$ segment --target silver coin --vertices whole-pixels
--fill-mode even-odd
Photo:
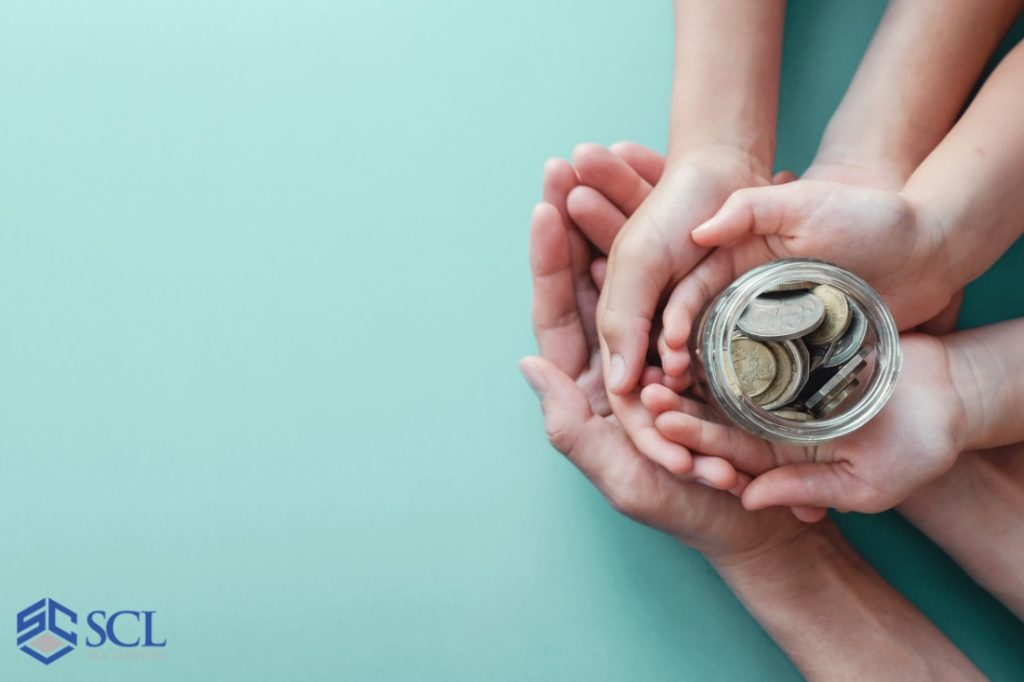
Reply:
[[[856,303],[849,301],[850,305],[851,320],[847,331],[835,344],[835,348],[831,357],[822,362],[825,367],[832,367],[843,364],[853,357],[853,356],[863,343],[868,329],[868,323],[865,315]]]
[[[821,324],[825,314],[825,306],[819,298],[807,292],[797,292],[767,297],[758,297],[751,302],[739,317],[737,327],[746,335],[759,341],[778,341],[789,340],[803,336],[814,330]]]
[[[765,290],[765,293],[775,293],[795,291],[808,291],[817,286],[817,283],[808,281],[791,281],[789,282],[783,282],[772,286]]]
[[[826,404],[819,409],[819,412],[822,417],[828,417],[835,413],[852,394],[859,384],[857,377],[851,377],[851,381],[841,390]]]
[[[873,350],[872,346],[864,346],[855,353],[854,357],[842,366],[838,370],[821,388],[816,391],[807,399],[805,404],[808,410],[814,413],[820,413],[821,408],[834,400],[836,396],[850,385],[858,372],[866,365],[868,357]]]
[[[836,348],[836,342],[822,345],[808,345],[810,356],[810,368],[812,371],[820,367],[827,366]]]
[[[801,371],[801,391],[808,381],[811,369],[811,359],[809,351],[806,345],[799,339],[792,341],[796,347],[799,357],[799,361],[798,365]]]

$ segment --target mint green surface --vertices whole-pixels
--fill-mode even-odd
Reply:
[[[669,3],[340,1],[5,1],[0,4],[0,522],[0,680],[791,680],[799,675],[697,554],[616,515],[578,474],[546,445],[536,402],[514,367],[532,349],[525,231],[543,160],[580,142],[629,138],[664,148],[672,40]],[[994,679],[1013,680],[1024,668],[1024,628],[918,534],[894,517],[842,519],[856,544]],[[803,167],[881,12],[879,3],[794,2],[788,26],[779,166]],[[83,646],[46,668],[15,648],[15,613],[45,595],[78,610],[156,609],[164,661],[95,661]],[[1024,313],[1024,300],[995,298],[1024,265],[1020,247],[1013,260],[969,293],[965,319],[974,323]]]

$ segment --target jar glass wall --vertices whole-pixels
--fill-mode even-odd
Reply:
[[[787,259],[767,263],[741,276],[707,305],[691,336],[690,350],[697,387],[707,401],[732,422],[760,438],[809,446],[846,435],[862,427],[881,410],[893,393],[901,364],[898,329],[883,300],[863,279],[835,265],[810,259]],[[737,326],[750,305],[775,305],[775,298],[818,285],[828,285],[815,291],[841,292],[854,322],[862,328],[844,327],[842,336],[823,346],[808,345],[802,339],[779,339],[777,343],[768,343],[776,353],[784,346],[790,358],[775,356],[789,367],[810,361],[813,370],[786,405],[768,402],[765,395],[753,397],[739,387],[747,377],[737,377],[735,357],[749,353],[749,346],[764,346],[759,342],[753,344]],[[766,357],[767,363],[774,367],[775,361]]]

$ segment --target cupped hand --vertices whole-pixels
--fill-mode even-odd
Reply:
[[[583,237],[574,225],[565,222],[557,205],[544,202],[534,210],[530,249],[534,288],[532,317],[542,357],[525,358],[520,365],[525,377],[541,399],[547,433],[552,444],[579,468],[617,509],[633,519],[669,533],[717,561],[740,559],[783,547],[806,529],[783,510],[745,511],[734,494],[681,479],[639,452],[605,402],[600,366],[588,327],[594,311],[583,308],[595,300],[587,293],[594,285],[593,281],[578,275],[589,270],[589,251],[572,247],[574,239]],[[556,198],[573,181],[557,161],[548,164],[545,197]],[[696,472],[715,459],[696,458],[694,465]],[[740,492],[748,477],[735,480],[734,492]]]
[[[835,263],[863,277],[886,301],[901,331],[935,318],[952,303],[954,293],[943,283],[943,233],[936,223],[894,192],[833,182],[799,180],[780,186],[742,190],[732,194],[715,216],[693,231],[693,242],[705,247],[719,247],[701,263],[673,290],[664,313],[664,337],[669,350],[664,357],[665,370],[676,377],[688,361],[686,345],[695,319],[710,298],[751,268],[777,258],[810,257]]]
[[[618,228],[611,226],[609,233],[590,239],[596,228],[593,224],[587,224],[588,231],[584,234],[568,217],[566,202],[576,184],[576,174],[566,162],[554,159],[545,168],[544,201],[535,208],[531,227],[530,258],[534,281],[533,315],[535,332],[542,355],[573,380],[586,398],[591,411],[598,418],[609,418],[611,413],[603,383],[600,358],[596,338],[595,311],[603,259],[598,244],[612,241]],[[698,479],[713,487],[727,489],[737,485],[736,473],[731,464],[718,457],[699,456],[694,458],[681,445],[671,445],[686,455],[686,478]],[[647,382],[662,379],[659,368],[649,366]],[[647,435],[661,438],[651,421]]]
[[[702,405],[680,397],[663,386],[646,386],[642,400],[655,415],[657,428],[668,437],[699,453],[722,456],[743,462],[742,470],[757,476],[745,489],[741,498],[746,509],[804,505],[835,508],[843,511],[878,512],[899,504],[920,487],[950,469],[963,447],[964,407],[950,373],[948,352],[942,340],[922,334],[905,334],[900,341],[905,361],[893,397],[874,419],[850,436],[813,447],[800,447],[773,443],[755,437],[737,427],[715,423]]]
[[[653,337],[659,336],[654,322],[662,297],[703,258],[707,251],[688,238],[692,228],[713,214],[735,189],[769,183],[770,179],[746,157],[721,149],[694,151],[669,168],[649,160],[642,174],[621,157],[631,153],[643,158],[637,145],[617,145],[611,152],[596,145],[581,145],[575,150],[573,158],[582,187],[569,196],[570,213],[579,213],[583,205],[598,210],[598,214],[620,216],[627,220],[612,244],[598,309],[598,334],[610,406],[640,451],[678,475],[690,471],[691,453],[659,436],[650,415],[639,400],[639,389]]]

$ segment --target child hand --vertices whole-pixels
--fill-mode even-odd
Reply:
[[[714,422],[705,405],[680,397],[663,386],[647,386],[642,393],[643,402],[656,416],[655,425],[663,435],[697,453],[720,456],[742,463],[746,472],[757,476],[744,490],[741,501],[748,510],[775,506],[815,506],[874,513],[895,506],[920,487],[948,470],[964,447],[966,411],[952,376],[947,348],[941,340],[921,334],[907,334],[901,341],[905,361],[894,395],[880,413],[863,428],[844,438],[812,447],[784,445],[759,439],[739,428]]]
[[[664,313],[664,340],[668,350],[662,349],[664,369],[670,376],[680,376],[690,362],[686,348],[693,322],[711,297],[749,269],[774,259],[792,257],[811,257],[839,264],[864,278],[882,295],[902,331],[929,320],[948,307],[954,294],[944,279],[945,244],[943,232],[936,221],[895,192],[832,182],[799,180],[781,186],[747,189],[733,193],[714,217],[695,229],[691,239],[702,247],[720,247],[688,274],[671,294]]]

